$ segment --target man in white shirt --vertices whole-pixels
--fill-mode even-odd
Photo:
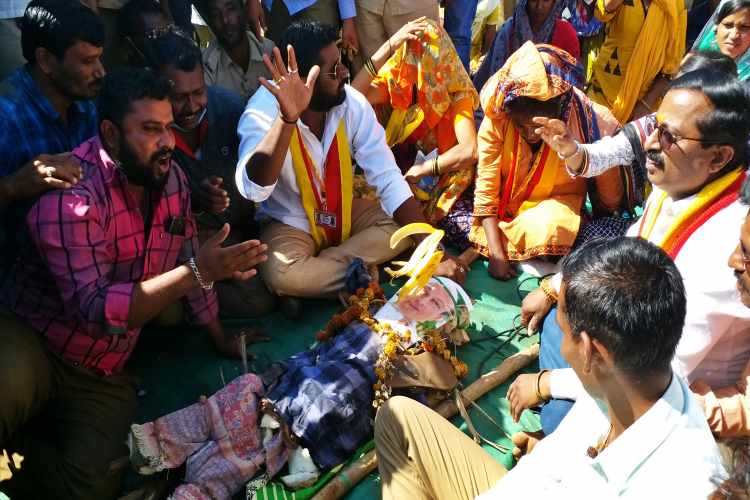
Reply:
[[[495,499],[540,498],[706,498],[725,475],[720,454],[701,411],[682,378],[673,373],[670,364],[681,334],[686,308],[685,291],[679,271],[666,252],[642,239],[624,237],[589,242],[564,259],[557,319],[563,332],[562,352],[582,383],[576,404],[555,432],[543,439],[508,473],[465,434],[427,407],[406,398],[394,398],[378,411],[375,423],[375,441],[384,500],[408,498]]]
[[[268,260],[260,270],[264,280],[276,294],[288,297],[332,297],[343,288],[347,267],[358,256],[369,266],[388,261],[406,249],[409,243],[390,248],[390,236],[400,225],[424,221],[420,207],[403,177],[385,140],[385,134],[365,96],[344,83],[348,77],[337,43],[338,31],[317,23],[295,23],[286,31],[281,45],[288,54],[284,62],[278,49],[274,50],[274,62],[264,58],[274,80],[259,79],[263,87],[250,99],[237,129],[241,140],[236,175],[239,192],[246,198],[262,204],[258,214],[268,220],[261,232],[261,238],[269,247]],[[355,162],[364,171],[367,182],[376,188],[381,204],[353,198],[352,181]],[[466,268],[451,258],[440,264],[437,273],[463,283]]]
[[[744,218],[747,210],[736,198],[745,174],[743,164],[750,127],[750,102],[740,82],[735,77],[706,69],[686,73],[673,81],[657,113],[657,129],[647,138],[647,175],[654,188],[646,203],[643,217],[630,228],[628,236],[641,237],[663,248],[674,260],[683,277],[687,294],[688,310],[683,333],[673,364],[675,371],[689,382],[703,378],[710,386],[724,387],[738,380],[750,353],[750,311],[741,303],[733,274],[725,264],[724,256],[731,254],[737,245],[735,229]],[[571,404],[561,399],[567,398],[570,374],[555,370],[540,377],[543,385],[550,384],[553,400],[542,408],[542,423],[545,433],[552,432]],[[540,367],[544,370],[566,367],[558,345],[561,334],[552,314],[548,314],[541,333]],[[522,317],[533,331],[554,303],[554,287],[543,286],[523,299]],[[536,405],[536,397],[529,398],[529,380],[521,379],[519,407]]]

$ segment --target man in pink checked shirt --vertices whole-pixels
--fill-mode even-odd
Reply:
[[[225,334],[217,318],[217,302],[212,282],[226,278],[247,279],[257,274],[253,267],[265,260],[265,246],[254,240],[221,248],[231,228],[227,225],[198,249],[195,220],[190,210],[190,194],[185,175],[170,162],[174,143],[168,81],[148,71],[130,68],[111,73],[101,91],[99,105],[99,134],[73,151],[83,167],[83,180],[70,189],[46,192],[31,209],[25,221],[35,247],[21,251],[5,301],[12,314],[0,314],[0,381],[0,448],[26,456],[23,466],[0,489],[12,498],[114,498],[119,492],[121,470],[111,464],[125,453],[124,441],[135,412],[136,398],[132,379],[121,372],[136,343],[142,326],[178,299],[186,299],[192,321],[206,327],[220,352],[227,355],[237,355],[240,346]]]

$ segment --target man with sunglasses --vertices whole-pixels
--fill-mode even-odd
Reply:
[[[260,237],[269,247],[269,259],[260,270],[262,276],[274,293],[285,297],[333,297],[343,289],[348,265],[357,257],[370,267],[388,261],[406,249],[407,242],[391,249],[389,239],[399,226],[414,222],[424,222],[419,202],[415,200],[386,143],[384,132],[365,96],[346,84],[349,74],[341,60],[337,30],[331,26],[302,22],[289,27],[281,39],[286,58],[275,48],[274,61],[264,58],[274,81],[261,79],[262,88],[251,98],[239,123],[240,149],[235,179],[242,196],[261,204],[259,213],[265,220]],[[352,180],[355,163],[363,170],[367,181],[378,193],[380,204],[353,197]],[[465,267],[449,258],[437,271],[463,283]]]
[[[672,82],[656,115],[657,126],[646,141],[646,171],[653,190],[645,205],[643,216],[628,231],[629,236],[644,238],[661,247],[673,258],[684,279],[688,302],[688,310],[681,340],[677,348],[673,364],[675,371],[691,382],[700,378],[712,386],[725,386],[737,380],[750,353],[750,312],[740,301],[732,274],[717,256],[730,254],[736,245],[736,239],[727,228],[734,227],[745,215],[746,210],[737,199],[740,185],[745,177],[744,163],[750,127],[750,99],[736,77],[707,69],[685,73]],[[542,408],[542,423],[546,434],[553,430],[570,407],[570,403],[562,400],[570,394],[570,370],[548,370],[567,366],[559,352],[560,331],[552,313],[544,319],[541,337],[540,366],[544,372],[531,377],[520,376],[509,393],[513,415],[517,418],[523,409],[541,403],[545,399],[556,398]],[[556,302],[556,278],[523,299],[522,318],[533,331]]]

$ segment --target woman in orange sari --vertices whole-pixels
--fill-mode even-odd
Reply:
[[[569,175],[562,159],[542,141],[532,120],[534,116],[556,117],[567,123],[575,139],[585,143],[590,138],[611,134],[619,125],[607,109],[590,101],[579,89],[582,79],[582,69],[570,55],[555,47],[527,42],[507,60],[506,64],[482,88],[481,100],[485,115],[479,131],[479,156],[474,205],[474,223],[470,236],[480,253],[489,258],[489,272],[493,277],[504,280],[518,276],[514,263],[542,256],[561,256],[569,253],[576,239],[581,221],[581,214],[586,197],[590,196],[595,215],[608,215],[624,208],[625,192],[619,169],[613,169],[590,181]]]
[[[377,111],[380,119],[386,130],[386,139],[416,196],[423,201],[424,213],[429,222],[446,230],[449,241],[461,251],[469,247],[468,235],[471,225],[471,190],[477,157],[477,140],[473,114],[479,103],[479,97],[455,50],[450,39],[439,24],[431,20],[421,18],[407,24],[375,53],[351,85],[362,92]]]

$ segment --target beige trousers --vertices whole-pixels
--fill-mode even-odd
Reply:
[[[388,2],[385,3],[384,12],[380,13],[372,12],[357,4],[357,14],[355,21],[362,57],[365,59],[371,57],[378,49],[382,45],[406,23],[421,16],[425,16],[440,23],[438,3],[436,0],[415,0],[414,5],[414,10],[408,13],[395,15],[389,15]]]
[[[315,256],[315,245],[311,235],[304,231],[276,221],[269,223],[261,229],[261,241],[268,246],[268,260],[260,266],[260,273],[263,280],[275,294],[296,297],[335,297],[338,292],[344,288],[346,268],[357,257],[361,258],[366,265],[381,264],[393,258],[408,248],[408,243],[403,243],[395,249],[390,248],[390,236],[398,229],[398,225],[384,213],[377,202],[355,198],[352,209],[352,229],[350,238],[337,246],[326,248]]]
[[[399,499],[463,499],[470,500],[490,489],[507,471],[478,445],[443,417],[417,401],[401,396],[390,398],[378,411],[375,421],[375,442],[379,471],[382,483],[382,500]]]

